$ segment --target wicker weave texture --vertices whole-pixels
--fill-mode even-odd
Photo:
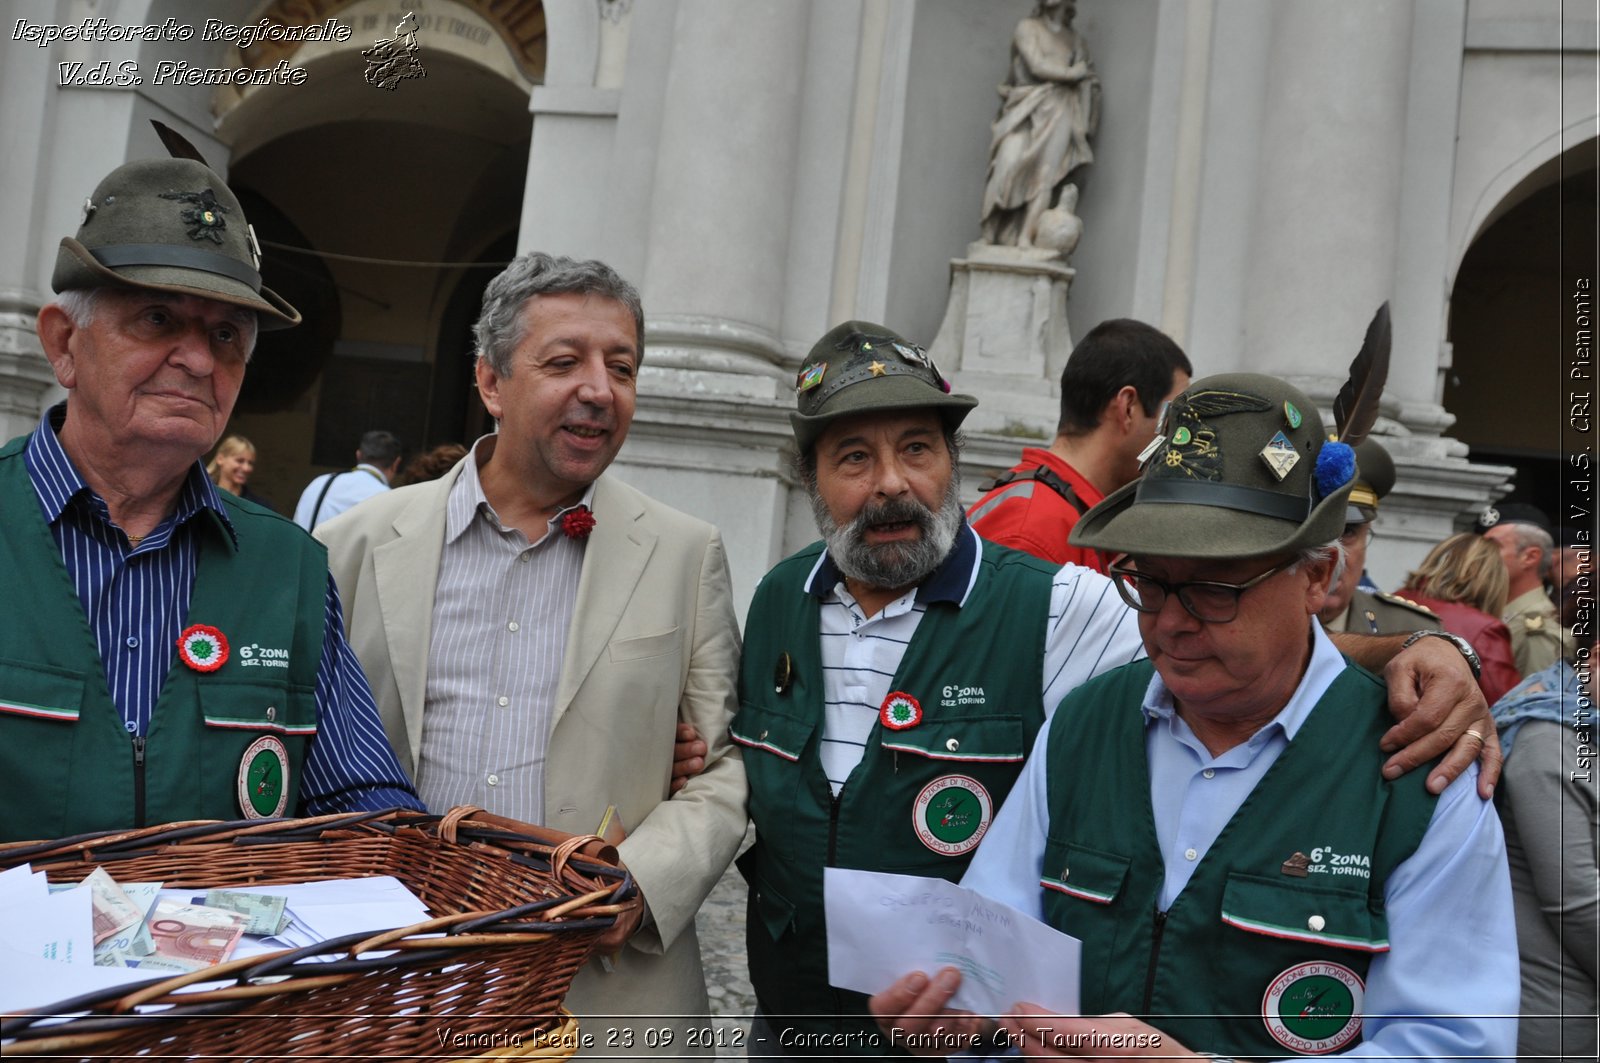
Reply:
[[[120,881],[163,881],[168,888],[269,885],[332,878],[392,875],[413,891],[437,918],[418,926],[287,953],[231,961],[216,968],[56,1004],[52,1011],[86,1011],[90,1014],[53,1026],[38,1026],[38,1016],[8,1017],[0,1027],[5,1055],[78,1055],[82,1058],[191,1058],[210,1055],[269,1060],[367,1056],[458,1058],[464,1054],[450,1039],[464,1033],[474,1045],[501,1046],[483,1055],[524,1056],[519,1039],[533,1058],[563,1058],[561,999],[594,943],[622,912],[641,903],[612,848],[597,838],[573,837],[466,808],[439,817],[404,812],[221,824],[184,824],[49,843],[0,846],[0,868],[28,861],[55,881],[78,881],[101,865]],[[222,988],[179,994],[179,987],[222,977],[234,979]],[[342,954],[334,963],[307,962],[307,953]],[[168,1011],[134,1014],[140,1004],[172,1004]],[[547,1047],[535,1047],[539,1032],[550,1033]],[[369,954],[398,949],[390,958]]]

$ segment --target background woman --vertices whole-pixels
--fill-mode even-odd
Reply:
[[[270,510],[274,509],[270,501],[248,489],[248,482],[255,465],[256,449],[248,439],[238,435],[229,435],[222,440],[205,469],[218,488]]]
[[[1468,639],[1482,660],[1482,672],[1479,682],[1486,699],[1493,704],[1522,679],[1515,666],[1508,628],[1500,618],[1508,591],[1508,575],[1496,545],[1471,533],[1458,533],[1437,544],[1397,594],[1438,614],[1446,630]]]

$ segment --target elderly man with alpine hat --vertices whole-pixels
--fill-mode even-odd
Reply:
[[[389,749],[360,666],[346,644],[324,550],[286,519],[215,488],[198,460],[223,434],[260,329],[293,326],[300,314],[261,283],[258,246],[235,195],[215,172],[191,157],[120,165],[93,190],[76,237],[63,239],[51,283],[59,296],[37,313],[39,342],[68,398],[45,413],[35,431],[0,447],[0,576],[12,605],[0,627],[0,767],[9,797],[0,806],[0,840],[39,838],[197,818],[228,819],[420,805]]]
[[[1509,1057],[1514,1052],[1519,973],[1504,843],[1493,806],[1474,791],[1474,769],[1434,796],[1418,773],[1384,781],[1378,740],[1389,726],[1383,682],[1341,657],[1316,620],[1331,583],[1354,470],[1350,446],[1325,441],[1318,411],[1301,392],[1271,377],[1240,373],[1200,380],[1174,402],[1162,428],[1163,441],[1141,478],[1089,510],[1072,535],[1077,543],[1123,555],[1110,569],[1137,619],[1148,658],[1087,683],[1058,707],[962,883],[1081,939],[1081,1018],[1049,1016],[1022,1002],[1003,1021],[1009,1040],[1026,1054],[1269,1059],[1304,1054],[1428,1059]],[[938,1014],[960,976],[947,968],[931,980],[915,972],[873,998],[873,1011],[911,1033],[941,1024],[972,1033],[979,1019]]]
[[[1135,617],[1106,576],[1072,564],[1058,570],[1037,558],[979,539],[964,522],[958,480],[959,426],[977,399],[954,392],[921,348],[880,325],[853,320],[831,330],[811,350],[797,375],[796,467],[824,539],[781,562],[759,584],[748,615],[734,740],[744,746],[756,843],[739,862],[750,888],[746,949],[760,1013],[752,1030],[753,1052],[836,1055],[877,1054],[887,1049],[867,1013],[865,996],[829,987],[822,882],[826,865],[958,879],[1016,779],[1024,757],[1053,706],[1078,685],[1143,655]],[[1457,653],[1447,646],[1432,660],[1457,671],[1447,703],[1476,690]],[[1436,736],[1401,763],[1413,766],[1450,743]],[[1451,726],[1491,725],[1478,697],[1474,709]],[[1446,776],[1478,752],[1470,745]]]

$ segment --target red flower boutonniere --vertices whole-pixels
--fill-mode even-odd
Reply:
[[[596,523],[593,513],[587,506],[580,505],[566,512],[561,521],[561,529],[568,538],[577,539],[586,539],[590,534]]]

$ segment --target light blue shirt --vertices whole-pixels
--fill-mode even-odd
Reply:
[[[362,463],[351,469],[319,476],[313,479],[301,495],[295,510],[294,521],[308,531],[373,496],[389,490],[388,480],[380,469],[370,464]],[[319,509],[317,502],[326,484],[328,489]]]
[[[1504,841],[1494,806],[1476,795],[1477,768],[1475,764],[1443,792],[1419,847],[1386,880],[1385,895],[1391,950],[1373,957],[1367,976],[1363,1041],[1347,1051],[1322,1058],[1495,1059],[1514,1056],[1519,992],[1518,956]],[[1154,820],[1166,870],[1160,904],[1169,908],[1228,821],[1294,737],[1317,702],[1347,664],[1313,620],[1313,652],[1304,677],[1284,709],[1247,741],[1214,758],[1174,710],[1172,697],[1158,674],[1153,676],[1143,701]],[[1055,719],[1043,729],[1017,783],[979,847],[961,884],[1043,921],[1042,863],[1048,824],[1046,749]],[[1202,1052],[1211,1046],[1187,1045]]]

